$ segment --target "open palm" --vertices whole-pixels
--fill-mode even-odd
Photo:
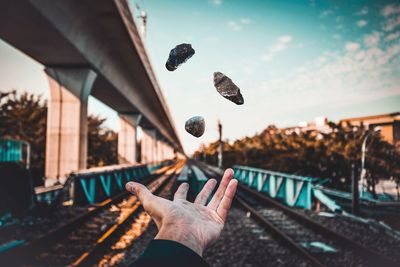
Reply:
[[[233,179],[233,173],[232,169],[227,169],[216,192],[208,204],[207,201],[217,183],[215,179],[208,180],[202,190],[197,196],[193,203],[186,200],[189,185],[186,183],[181,184],[177,190],[172,201],[153,195],[146,187],[141,184],[133,182],[129,182],[126,186],[127,190],[137,195],[147,213],[153,218],[159,230],[156,239],[163,239],[176,241],[185,245],[193,250],[201,256],[204,249],[215,241],[219,236],[222,230],[237,187],[237,180]]]

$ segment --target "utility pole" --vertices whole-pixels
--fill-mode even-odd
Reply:
[[[222,169],[223,155],[223,150],[222,133],[222,125],[220,121],[218,119],[218,123],[219,139],[218,156],[218,168]]]
[[[376,127],[372,128],[372,131],[370,130],[367,131],[366,135],[365,135],[362,143],[361,154],[361,169],[359,187],[360,197],[363,197],[364,195],[364,186],[366,173],[365,162],[366,155],[367,149],[367,141],[371,135],[375,134],[373,133],[378,133],[381,131],[381,127],[377,126],[379,127]]]
[[[147,27],[147,15],[146,11],[144,11],[142,10],[140,14],[141,19],[142,21],[141,30],[142,38],[144,39],[146,35]]]
[[[146,35],[147,29],[147,13],[146,11],[141,9],[139,5],[136,2],[136,8],[140,13],[141,14],[136,17],[139,18],[140,18],[142,23],[140,29],[141,36],[144,41]]]
[[[351,165],[351,170],[352,188],[352,211],[354,215],[358,215],[359,213],[359,200],[358,181],[357,176],[355,173],[355,165],[353,162]]]

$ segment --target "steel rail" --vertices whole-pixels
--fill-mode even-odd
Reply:
[[[321,262],[297,243],[290,237],[274,225],[267,219],[253,208],[249,205],[240,197],[236,196],[235,200],[240,206],[246,210],[251,213],[253,218],[262,224],[262,226],[266,228],[270,233],[283,242],[284,242],[291,248],[299,253],[305,258],[311,262],[312,266],[319,267],[326,267],[326,265]]]
[[[275,226],[268,220],[262,215],[249,205],[240,197],[236,195],[234,198],[235,203],[239,204],[240,207],[247,211],[251,213],[253,218],[257,221],[270,233],[293,250],[297,252],[304,258],[310,262],[312,266],[319,267],[328,267],[321,262],[292,239],[292,238]],[[220,176],[221,174],[213,170],[208,169],[207,166],[204,166],[197,164],[200,169],[209,175],[212,173],[214,174],[211,176]]]
[[[400,266],[400,262],[397,262],[386,256],[359,243],[344,235],[332,230],[308,217],[282,204],[277,201],[267,197],[261,193],[256,191],[241,184],[239,184],[239,189],[246,192],[250,194],[257,199],[267,205],[271,205],[285,212],[289,216],[299,221],[303,224],[311,228],[315,231],[324,236],[335,240],[343,246],[348,248],[355,252],[361,257],[367,259],[378,266],[393,267]]]
[[[76,260],[72,264],[68,265],[72,267],[81,266],[89,266],[95,264],[95,260],[99,252],[103,251],[114,237],[118,235],[120,230],[125,226],[132,220],[134,215],[138,213],[142,209],[140,206],[140,201],[136,200],[135,204],[127,214],[119,221],[113,225],[103,234],[99,237],[95,243]],[[149,189],[152,193],[157,194],[166,186],[167,182],[176,177],[178,166],[171,172],[173,173],[167,175],[164,179],[160,178],[154,182],[156,184],[151,184]]]
[[[297,220],[303,224],[311,228],[315,231],[324,236],[335,240],[343,246],[349,248],[363,258],[368,260],[377,266],[394,267],[400,266],[400,262],[391,259],[384,255],[361,244],[342,234],[338,233],[306,216],[279,202],[266,196],[263,194],[239,183],[237,189],[246,192],[265,204],[273,206],[281,210],[291,217]],[[214,169],[210,169],[208,165],[202,163],[196,162],[199,167],[208,174],[212,174],[220,177],[223,171],[219,172]],[[238,200],[237,195],[234,199]],[[238,203],[241,204],[239,199]]]
[[[88,207],[87,211],[68,220],[64,223],[53,229],[33,239],[0,253],[0,262],[13,264],[17,265],[22,262],[25,262],[29,259],[33,259],[35,255],[49,245],[59,240],[80,225],[84,224],[87,221],[109,207],[113,204],[121,201],[129,195],[129,192],[123,192],[112,198],[109,198],[98,204]],[[147,184],[157,177],[161,176],[170,169],[174,168],[176,164],[167,167],[159,173],[148,175],[142,183]],[[20,256],[24,254],[24,258]]]

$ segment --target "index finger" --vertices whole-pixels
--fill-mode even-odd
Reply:
[[[233,176],[234,173],[232,169],[228,168],[229,169],[226,169],[222,178],[219,186],[216,192],[210,202],[207,206],[208,207],[214,210],[216,210],[218,207],[225,193],[225,191],[230,181],[232,180]]]
[[[235,179],[234,179],[230,181],[223,197],[217,209],[217,214],[225,221],[227,216],[236,192],[238,181]]]

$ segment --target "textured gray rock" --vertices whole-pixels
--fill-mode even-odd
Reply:
[[[167,70],[172,71],[177,70],[178,66],[185,62],[191,57],[195,54],[195,50],[192,48],[191,44],[182,44],[178,45],[170,51],[169,57],[166,63],[166,66]]]
[[[244,104],[244,100],[239,88],[233,83],[231,79],[222,73],[220,72],[214,72],[214,85],[220,95],[238,105],[240,105]]]
[[[194,116],[186,121],[185,126],[185,130],[192,135],[196,137],[201,137],[203,134],[205,130],[205,122],[203,117],[199,116]]]

